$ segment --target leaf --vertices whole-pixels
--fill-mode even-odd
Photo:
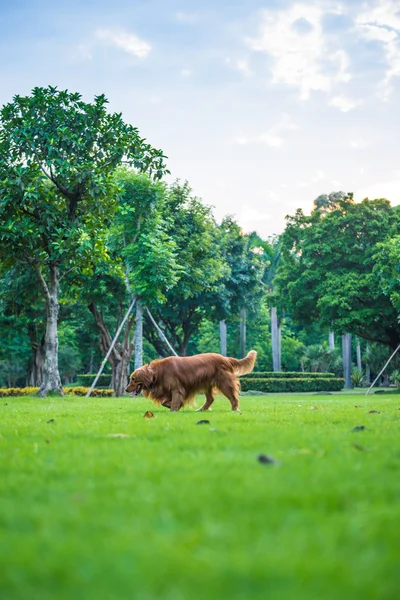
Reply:
[[[199,421],[195,424],[199,425],[206,424],[210,424],[210,422],[211,421],[207,420],[204,419]]]
[[[107,437],[112,438],[125,438],[130,437],[129,435],[122,433],[110,433],[112,434],[107,434]]]
[[[47,424],[54,423],[55,421],[53,418],[49,420],[48,419]]]
[[[146,411],[146,412],[144,415],[143,414],[144,418],[154,418],[155,416],[153,412],[151,411]]]
[[[262,463],[263,464],[278,464],[278,462],[272,457],[268,455],[264,454],[259,454],[257,457],[258,462]]]
[[[367,428],[363,425],[358,425],[360,426],[355,426],[352,430],[352,432],[364,431]]]
[[[380,411],[374,410],[370,410],[368,414],[380,414]]]
[[[353,444],[353,447],[358,450],[361,451],[365,452],[369,452],[368,448],[367,448],[364,446],[357,444]]]

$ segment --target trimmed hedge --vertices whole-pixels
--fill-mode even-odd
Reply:
[[[31,395],[35,395],[39,391],[39,387],[27,387],[23,388],[0,388],[0,397],[24,396]],[[67,387],[62,389],[66,395],[85,396],[90,388],[88,387]],[[100,389],[94,388],[91,394],[91,397],[108,397],[113,396],[114,390],[110,389]]]
[[[96,374],[77,374],[77,382],[79,386],[88,387],[93,383]],[[111,374],[101,374],[96,384],[100,387],[106,387],[110,386],[111,382]]]
[[[339,391],[343,389],[344,385],[344,378],[324,378],[320,377],[307,379],[303,378],[290,378],[286,379],[280,378],[257,378],[251,379],[249,378],[241,380],[241,387],[242,391],[249,391],[251,390],[271,393],[294,392],[307,392],[330,391]]]
[[[334,378],[336,374],[332,373],[296,372],[250,372],[252,373],[242,376],[245,378],[257,379],[261,378],[286,379],[292,378],[301,379],[324,378]]]

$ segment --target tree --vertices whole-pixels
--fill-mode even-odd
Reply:
[[[229,267],[224,278],[223,285],[219,287],[216,299],[216,316],[220,320],[221,348],[226,348],[226,321],[236,319],[240,314],[240,356],[246,356],[246,320],[249,313],[254,313],[259,307],[265,288],[262,281],[266,265],[266,243],[254,233],[248,235],[244,233],[238,224],[231,216],[227,216],[222,221],[219,227],[218,243],[221,248],[223,259]]]
[[[153,182],[145,175],[139,174],[127,169],[119,169],[115,177],[120,191],[118,208],[115,214],[113,223],[109,230],[106,244],[111,261],[98,264],[93,278],[89,277],[82,289],[100,334],[100,344],[103,355],[109,350],[114,334],[132,297],[136,298],[136,314],[129,318],[123,330],[122,337],[113,348],[109,358],[112,369],[112,387],[116,395],[122,395],[125,388],[132,355],[135,349],[135,366],[142,362],[142,309],[148,305],[157,306],[164,301],[167,290],[176,283],[179,271],[179,267],[175,259],[175,244],[166,231],[168,220],[168,214],[165,209],[166,197],[166,187],[159,182]],[[136,319],[136,329],[134,339],[131,333]]]
[[[154,312],[165,331],[167,337],[177,352],[182,355],[186,355],[189,343],[192,337],[198,330],[203,319],[214,313],[225,280],[229,273],[229,267],[224,260],[219,240],[218,228],[212,215],[210,207],[204,205],[196,198],[191,196],[191,190],[188,184],[176,182],[171,188],[166,200],[165,214],[171,217],[166,226],[166,234],[175,242],[177,263],[182,266],[178,283],[165,292],[166,301],[162,304],[152,304]],[[166,348],[149,322],[148,338],[161,355],[165,354]]]
[[[107,100],[103,95],[97,96],[92,104],[83,102],[80,94],[49,88],[34,88],[30,97],[15,96],[12,103],[3,106],[0,112],[0,253],[11,265],[20,262],[30,264],[35,271],[45,300],[47,319],[45,342],[45,361],[40,395],[44,395],[50,390],[62,391],[58,367],[58,348],[57,325],[59,310],[59,283],[68,271],[90,271],[97,260],[107,258],[102,230],[115,211],[117,190],[112,176],[117,166],[124,160],[140,170],[152,172],[155,177],[161,177],[165,171],[163,153],[153,148],[141,138],[137,129],[125,123],[120,114],[109,114],[106,109]]]
[[[337,334],[354,334],[364,339],[396,347],[400,341],[400,329],[397,312],[383,291],[381,282],[375,269],[377,245],[400,230],[399,214],[386,199],[366,200],[356,204],[351,195],[338,200],[333,210],[325,215],[316,209],[308,217],[299,209],[294,216],[287,217],[287,225],[282,237],[282,259],[276,279],[281,305],[287,308],[294,320],[306,326],[317,322],[321,328],[334,329]]]

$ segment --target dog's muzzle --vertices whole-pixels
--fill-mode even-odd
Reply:
[[[141,392],[143,388],[143,384],[141,383],[139,383],[136,388],[131,394],[132,397],[134,397],[138,396]]]

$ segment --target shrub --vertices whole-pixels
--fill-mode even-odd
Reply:
[[[35,395],[39,391],[39,387],[27,387],[23,388],[0,388],[0,397],[24,396],[31,395]],[[67,395],[85,396],[89,389],[89,387],[66,387],[63,392]],[[111,389],[100,389],[94,388],[92,392],[91,396],[96,397],[109,397],[113,395],[114,391]]]
[[[79,386],[88,387],[93,383],[96,374],[77,374],[77,382]],[[110,386],[111,382],[111,374],[101,374],[98,380],[96,385],[100,387],[106,387]]]
[[[82,396],[86,396],[86,395],[90,388],[81,386],[74,387],[68,387],[64,388],[64,393],[67,395]],[[100,389],[94,388],[91,393],[91,397],[111,397],[115,391],[111,389]]]
[[[356,367],[355,366],[352,370],[351,377],[352,386],[355,387],[361,387],[364,383],[364,372]]]
[[[243,392],[251,390],[273,393],[292,392],[306,392],[329,391],[339,391],[343,389],[344,385],[344,379],[329,377],[325,378],[321,377],[308,378],[310,379],[300,378],[266,378],[242,379],[240,384]]]
[[[23,388],[0,388],[0,397],[5,397],[20,396],[31,395],[35,394],[39,391],[39,387],[25,387]]]
[[[398,370],[394,370],[389,379],[390,379],[391,383],[392,383],[397,387],[399,388],[400,386],[400,371]]]
[[[261,378],[286,379],[293,378],[300,379],[323,378],[333,378],[335,377],[334,373],[328,373],[306,372],[253,372],[249,374],[242,377],[246,378],[257,379]]]

